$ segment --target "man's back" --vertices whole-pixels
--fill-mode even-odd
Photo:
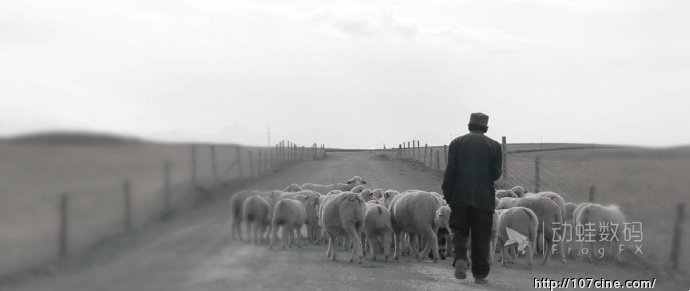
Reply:
[[[445,197],[451,207],[464,207],[468,206],[487,211],[493,211],[495,207],[494,190],[494,181],[501,177],[502,157],[501,147],[499,143],[489,138],[479,131],[471,131],[471,132],[455,139],[450,143],[448,163],[442,187]]]

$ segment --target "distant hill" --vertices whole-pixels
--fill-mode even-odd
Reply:
[[[76,145],[80,144],[93,145],[106,145],[125,144],[140,143],[145,142],[138,138],[118,135],[114,134],[88,132],[68,131],[50,131],[48,132],[42,132],[26,134],[7,138],[0,139],[0,142],[16,144],[32,144],[55,145]]]

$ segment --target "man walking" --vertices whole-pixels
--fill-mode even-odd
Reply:
[[[500,144],[484,135],[488,129],[488,116],[482,113],[472,113],[468,126],[470,132],[453,140],[450,144],[447,165],[442,186],[444,198],[452,209],[449,224],[452,235],[455,275],[459,279],[465,279],[467,266],[467,243],[471,232],[471,270],[476,283],[485,284],[490,270],[490,238],[495,207],[495,192],[494,183],[502,174],[502,152]]]

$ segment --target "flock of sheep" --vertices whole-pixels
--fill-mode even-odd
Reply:
[[[367,251],[373,261],[382,253],[385,261],[391,257],[391,247],[393,259],[398,259],[404,254],[414,255],[418,261],[429,257],[433,262],[452,255],[449,221],[451,210],[439,193],[419,190],[407,190],[403,191],[375,189],[366,189],[367,182],[358,175],[343,183],[324,185],[308,183],[300,185],[293,184],[284,189],[265,192],[247,190],[236,193],[231,197],[232,225],[231,239],[242,238],[241,224],[245,222],[248,241],[257,244],[268,241],[271,251],[278,241],[278,229],[282,229],[280,243],[283,249],[294,246],[301,247],[302,230],[306,225],[307,241],[317,244],[328,241],[327,257],[336,261],[336,246],[341,245],[347,250],[352,247],[349,262],[357,260],[360,264]],[[517,186],[509,190],[496,190],[496,205],[491,242],[491,256],[500,251],[502,266],[513,262],[518,253],[515,245],[503,246],[510,238],[507,227],[526,236],[529,241],[526,257],[529,269],[532,265],[532,257],[537,248],[552,250],[555,243],[562,263],[566,262],[563,240],[554,240],[555,236],[563,238],[563,228],[557,226],[565,224],[599,224],[603,222],[622,224],[626,219],[617,207],[589,203],[575,204],[571,202],[566,203],[560,195],[552,192],[527,193],[523,187]],[[552,252],[544,251],[542,266],[548,262]],[[597,227],[595,237],[609,236]],[[619,253],[613,252],[615,258],[620,261]],[[589,258],[594,251],[594,243]],[[622,234],[616,233],[620,239]]]

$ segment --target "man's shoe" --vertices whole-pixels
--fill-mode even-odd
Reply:
[[[480,284],[486,284],[488,283],[488,279],[481,277],[475,277],[475,283]]]
[[[458,279],[466,279],[467,276],[466,271],[466,264],[464,260],[458,259],[455,263],[455,277]]]

